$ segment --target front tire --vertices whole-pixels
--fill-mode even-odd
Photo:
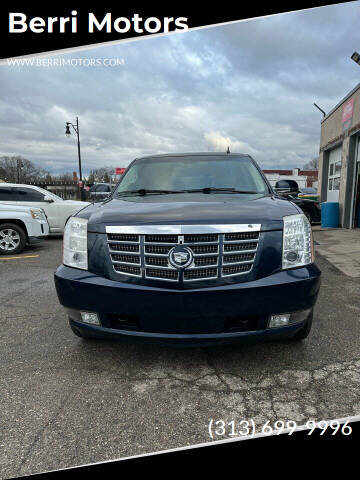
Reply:
[[[0,255],[16,254],[22,251],[26,244],[26,235],[24,231],[21,227],[16,224],[9,223],[0,224]]]

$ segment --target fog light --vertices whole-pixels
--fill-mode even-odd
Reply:
[[[285,254],[285,256],[286,260],[290,263],[293,263],[298,261],[299,260],[299,256],[297,252],[293,251],[290,251]]]
[[[290,318],[290,314],[275,314],[271,316],[269,324],[269,328],[273,328],[287,326],[289,323]]]
[[[91,324],[100,325],[100,320],[99,322],[98,314],[94,312],[80,312],[82,321],[85,323]]]

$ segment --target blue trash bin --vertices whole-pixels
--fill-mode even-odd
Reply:
[[[339,202],[322,202],[321,205],[321,224],[322,228],[339,228]]]

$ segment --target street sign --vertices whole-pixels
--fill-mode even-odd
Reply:
[[[126,168],[116,168],[115,173],[117,175],[121,175],[125,172]]]

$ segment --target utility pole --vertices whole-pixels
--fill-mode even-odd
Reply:
[[[22,163],[21,159],[19,158],[17,158],[16,161],[17,178],[17,183],[20,184],[21,173]]]
[[[65,133],[67,137],[71,135],[70,129],[70,125],[71,125],[77,135],[78,160],[79,164],[79,188],[80,198],[82,201],[85,200],[85,193],[82,178],[82,171],[81,158],[80,141],[79,130],[79,126],[78,115],[76,118],[76,125],[74,125],[70,122],[66,122],[66,129]]]

